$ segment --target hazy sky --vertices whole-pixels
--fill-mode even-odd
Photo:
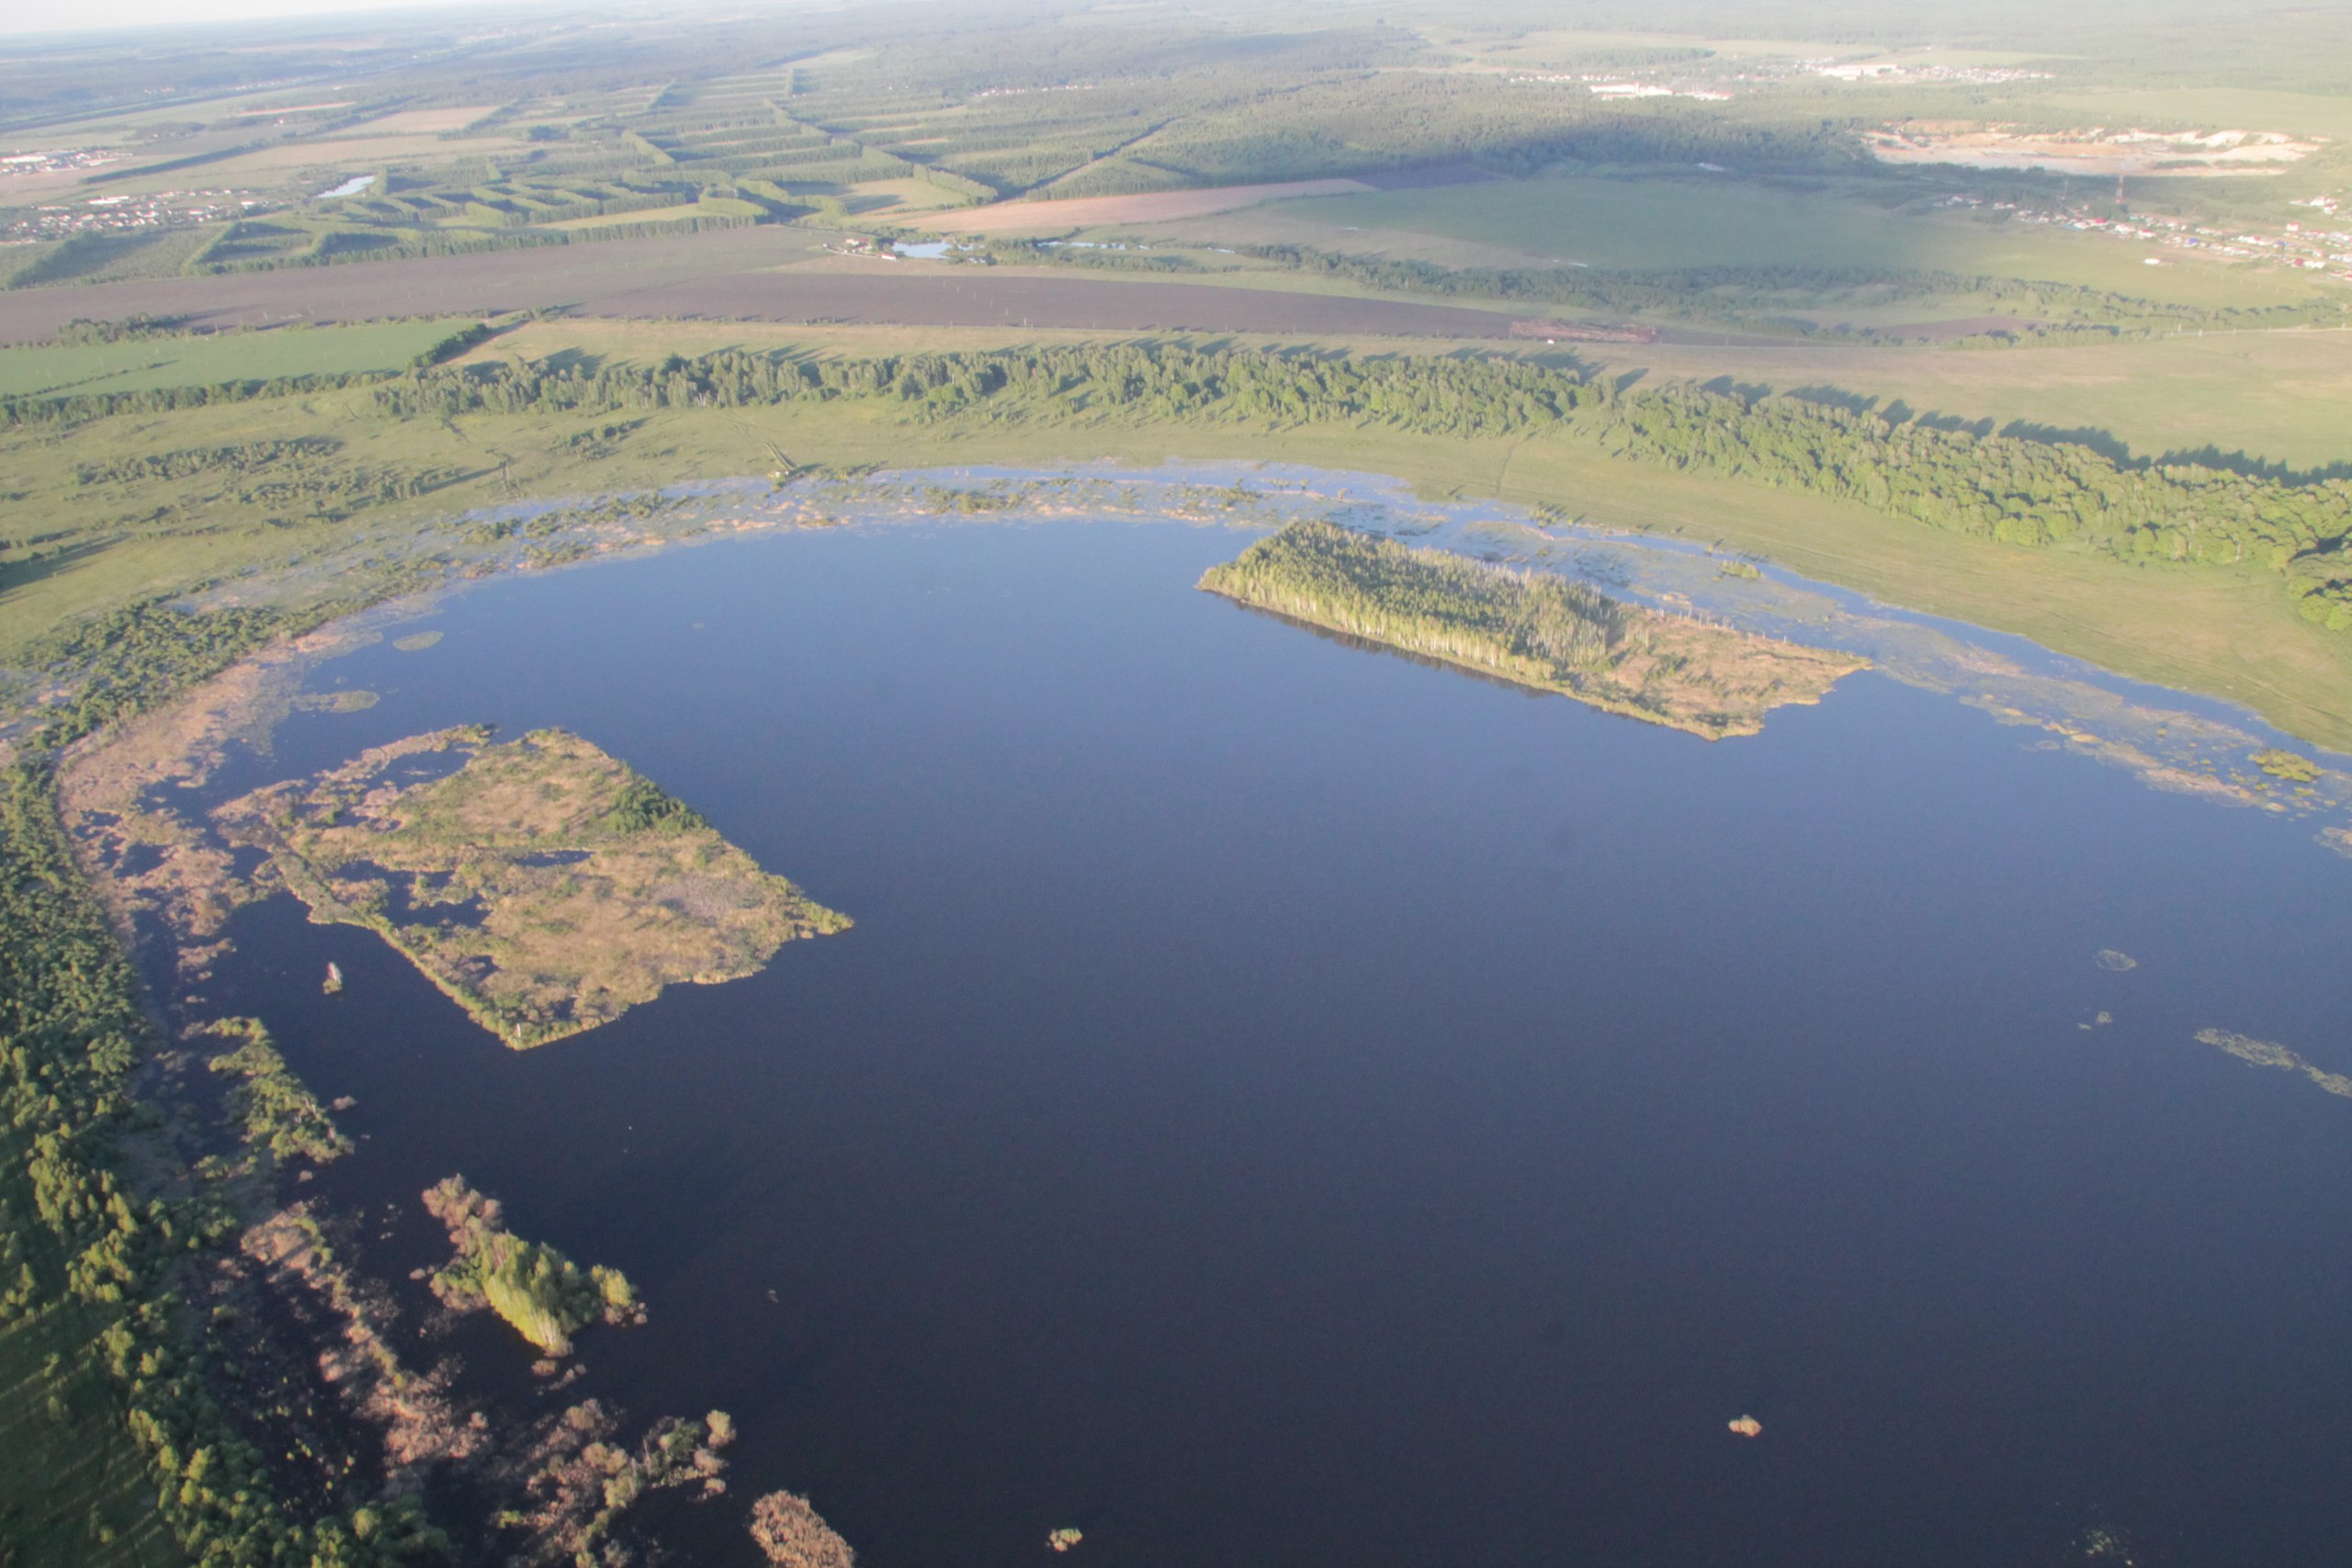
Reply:
[[[46,5],[35,0],[15,0],[0,6],[0,33],[116,28],[333,13],[458,6],[487,6],[497,0],[70,0]]]

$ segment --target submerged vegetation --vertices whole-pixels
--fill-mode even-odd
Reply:
[[[424,1209],[447,1227],[457,1254],[452,1263],[430,1277],[432,1288],[445,1303],[458,1311],[488,1306],[548,1357],[569,1355],[573,1333],[592,1323],[642,1324],[646,1314],[631,1284],[619,1270],[601,1266],[583,1269],[552,1247],[518,1238],[505,1228],[501,1205],[468,1186],[461,1176],[452,1176],[424,1193]]]
[[[231,841],[266,851],[270,875],[309,903],[314,919],[373,929],[481,1023],[516,1049],[541,1044],[603,1024],[676,982],[713,983],[752,974],[786,941],[845,930],[847,918],[812,903],[786,879],[767,874],[689,808],[582,738],[549,729],[496,745],[480,728],[433,732],[374,750],[316,778],[276,785],[226,805],[215,815]],[[462,758],[453,772],[435,760]]]
[[[1303,623],[1711,739],[1757,733],[1767,710],[1788,704],[1817,702],[1839,678],[1866,665],[1859,659],[1623,604],[1559,577],[1411,547],[1322,520],[1293,524],[1202,577],[1202,589]]]
[[[734,1441],[733,1422],[724,1411],[714,1410],[699,1420],[667,1417],[654,1422],[633,1450],[614,1440],[619,1422],[601,1402],[591,1398],[542,1424],[521,1484],[530,1505],[501,1511],[493,1522],[500,1528],[523,1532],[523,1545],[507,1560],[535,1568],[568,1563],[582,1568],[622,1568],[645,1560],[616,1533],[623,1515],[652,1493],[689,1489],[705,1501],[726,1494],[724,1450]]]

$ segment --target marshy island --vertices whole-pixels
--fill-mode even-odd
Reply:
[[[1624,604],[1562,577],[1408,546],[1317,518],[1295,522],[1204,575],[1198,586],[1248,607],[1711,739],[1758,733],[1765,713],[1782,705],[1816,703],[1844,676],[1869,666],[1860,656],[1799,645],[1690,617]]]
[[[808,900],[788,879],[767,873],[689,807],[586,739],[545,728],[503,744],[477,727],[449,728],[381,746],[312,778],[275,784],[221,806],[214,818],[229,843],[267,854],[260,878],[281,885],[309,905],[312,919],[374,930],[479,1022],[516,1049],[536,1046],[605,1024],[676,982],[712,983],[752,975],[787,941],[846,930],[848,918]]]

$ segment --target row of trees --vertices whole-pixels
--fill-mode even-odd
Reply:
[[[742,351],[591,370],[507,365],[429,369],[375,390],[379,411],[403,419],[547,410],[594,412],[841,400],[890,400],[919,420],[1095,416],[1149,421],[1197,419],[1278,426],[1339,422],[1447,436],[1505,436],[1553,432],[1595,441],[1620,457],[1849,501],[1918,523],[2020,545],[2094,550],[2128,562],[2259,568],[2281,575],[2308,619],[2335,630],[2352,629],[2352,482],[2334,479],[2304,483],[2191,464],[2134,464],[2081,445],[1955,430],[1793,399],[1755,399],[1679,386],[1623,390],[1567,370],[1505,358],[1335,358],[1126,344],[819,360]]]
[[[155,413],[342,389],[384,380],[397,372],[373,370],[236,380],[212,384],[71,395],[24,394],[0,397],[0,425],[74,424],[123,413]]]
[[[594,370],[508,365],[444,367],[381,386],[372,394],[379,412],[399,418],[446,418],[467,412],[598,412],[696,407],[741,407],[802,401],[888,400],[923,419],[1075,412],[1114,412],[1140,418],[1204,418],[1277,423],[1367,420],[1430,434],[1508,434],[1553,422],[1610,392],[1568,372],[1510,359],[1324,358],[1127,344],[820,360],[732,349],[690,360],[674,356],[654,366],[610,365]]]
[[[1698,389],[1671,387],[1614,400],[1594,431],[1619,456],[1847,500],[1932,526],[2030,546],[2071,546],[2136,562],[2166,561],[2210,566],[2254,565],[2283,576],[2306,618],[2337,631],[2352,629],[2352,484],[2339,479],[2299,485],[2195,465],[2136,466],[2077,445],[1953,431],[1796,400],[1749,400]]]
[[[265,1025],[256,1018],[232,1018],[215,1021],[206,1032],[238,1043],[210,1060],[209,1070],[237,1079],[224,1097],[227,1111],[243,1124],[244,1145],[280,1162],[299,1157],[321,1166],[351,1152],[355,1145],[337,1127],[326,1108],[286,1063]]]

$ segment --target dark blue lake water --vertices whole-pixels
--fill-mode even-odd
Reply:
[[[651,1305],[650,1326],[585,1335],[580,1385],[645,1417],[725,1407],[741,1428],[729,1497],[667,1517],[685,1561],[748,1562],[747,1501],[778,1485],[807,1493],[873,1568],[1043,1563],[1049,1529],[1076,1526],[1094,1568],[2016,1565],[2079,1561],[2109,1530],[2146,1564],[2311,1565],[2343,1560],[2352,1535],[2352,1102],[2195,1042],[2220,1025],[2352,1071],[2351,869],[2295,824],[2165,794],[1873,674],[1720,745],[1314,637],[1193,590],[1245,536],[1208,528],[1052,525],[879,528],[731,543],[480,587],[446,602],[432,649],[368,649],[318,673],[384,697],[364,714],[297,716],[231,788],[329,766],[369,744],[461,721],[571,728],[641,768],[856,928],[788,947],[755,979],[675,990],[605,1029],[521,1055],[503,1049],[365,931],[310,926],[287,899],[247,912],[211,1000],[261,1017],[363,1146],[305,1192],[401,1216],[367,1261],[400,1279],[440,1241],[416,1195],[454,1170],[505,1201],[517,1231],[628,1271]],[[520,1388],[521,1345],[485,1336],[469,1357],[481,1387]]]

